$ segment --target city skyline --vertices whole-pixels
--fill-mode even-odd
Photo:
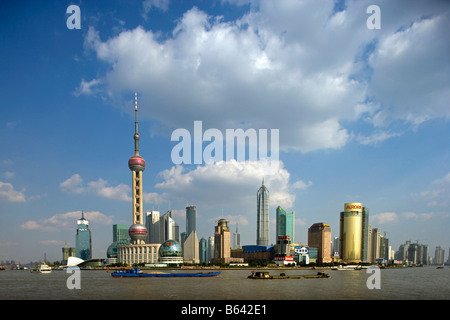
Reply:
[[[312,1],[182,1],[139,1],[98,3],[91,1],[79,3],[82,29],[69,29],[66,24],[68,4],[57,1],[23,4],[16,2],[1,5],[0,18],[5,43],[0,54],[0,120],[0,260],[32,261],[42,259],[45,253],[50,261],[61,260],[61,247],[73,247],[77,220],[83,211],[91,229],[93,258],[106,257],[106,250],[112,241],[111,226],[117,224],[130,225],[132,190],[127,162],[132,152],[134,90],[139,94],[140,155],[146,159],[143,190],[144,212],[156,210],[162,214],[170,210],[180,230],[186,230],[186,206],[196,205],[196,230],[199,239],[213,236],[215,222],[224,217],[232,225],[238,224],[242,244],[255,244],[256,234],[255,194],[263,179],[270,192],[269,223],[269,242],[274,244],[276,207],[295,212],[295,242],[307,244],[307,229],[314,223],[323,222],[331,226],[332,238],[339,236],[339,214],[344,203],[361,202],[370,209],[370,226],[386,232],[393,250],[409,240],[448,250],[450,237],[446,229],[450,225],[449,108],[449,25],[450,5],[443,1],[430,1],[425,4],[406,1],[379,1],[382,29],[367,28],[369,1],[325,1],[319,5]],[[172,132],[180,127],[192,132],[194,121],[203,121],[203,130],[214,129],[224,133],[228,129],[279,129],[280,161],[278,174],[264,175],[264,164],[258,161],[227,161],[210,164],[175,165],[171,160]]]

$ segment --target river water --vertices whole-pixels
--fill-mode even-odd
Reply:
[[[27,270],[10,270],[0,271],[0,300],[173,300],[365,300],[446,300],[450,298],[450,268],[439,269],[431,266],[423,267],[379,270],[379,288],[368,289],[368,278],[374,275],[365,271],[339,271],[327,270],[331,278],[321,279],[262,280],[246,279],[252,270],[221,270],[220,277],[206,278],[114,278],[107,271],[93,270],[80,270],[78,281],[80,288],[68,289],[68,282],[75,283],[73,279],[75,273],[63,271],[54,271],[50,274],[41,274],[31,273]],[[316,274],[316,270],[285,270],[285,274]],[[280,270],[270,270],[271,274],[278,274]]]

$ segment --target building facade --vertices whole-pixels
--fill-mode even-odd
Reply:
[[[122,245],[118,247],[118,261],[127,265],[133,266],[134,265],[143,264],[158,263],[159,259],[158,253],[160,248],[161,244],[131,244],[129,245]]]

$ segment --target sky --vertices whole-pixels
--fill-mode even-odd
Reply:
[[[333,238],[339,236],[339,215],[347,202],[360,202],[370,210],[370,225],[385,234],[394,250],[407,241],[429,244],[431,257],[437,245],[445,249],[448,258],[450,215],[450,61],[450,5],[448,1],[215,0],[200,1],[150,0],[112,1],[1,1],[0,14],[0,259],[21,262],[62,259],[61,247],[75,247],[76,221],[83,211],[92,232],[93,258],[104,258],[112,239],[112,224],[132,224],[131,173],[126,162],[134,153],[134,94],[137,89],[140,151],[147,164],[143,175],[144,211],[157,210],[162,213],[170,210],[182,233],[186,228],[185,207],[196,205],[198,238],[213,236],[217,219],[226,218],[233,233],[238,224],[242,245],[256,244],[256,194],[263,181],[270,193],[270,243],[275,242],[275,207],[295,212],[295,243],[307,244],[307,229],[316,222],[330,223]],[[212,138],[201,134],[207,132],[225,137],[227,130],[256,130],[259,141],[265,141],[278,153],[277,172],[269,172],[263,158],[230,159],[227,152],[210,163],[189,161],[177,163],[172,155],[182,140],[172,136],[179,128],[190,134],[192,150],[196,141],[203,141],[201,152],[212,146]],[[278,141],[272,133],[264,139],[263,131],[278,130]],[[194,131],[194,121],[201,123],[202,131]],[[77,5],[79,12],[68,10],[69,5]],[[216,141],[226,151],[225,139]]]

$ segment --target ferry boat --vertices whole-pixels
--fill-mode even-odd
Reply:
[[[30,269],[30,272],[33,273],[45,273],[43,274],[51,273],[52,271],[51,267],[46,264],[42,264],[37,267],[34,267]]]
[[[120,269],[116,271],[111,273],[112,277],[215,277],[220,275],[220,272],[197,273],[165,273],[161,272],[145,273],[140,270],[140,268],[136,268],[132,269]]]

